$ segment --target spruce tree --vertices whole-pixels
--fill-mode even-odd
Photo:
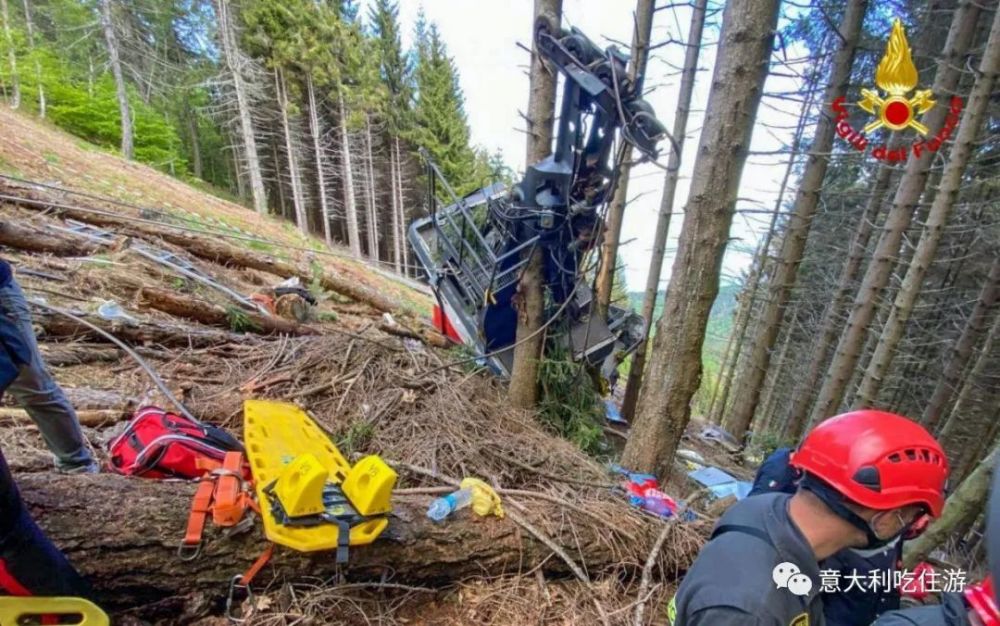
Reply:
[[[417,97],[413,115],[413,127],[410,131],[410,139],[415,144],[426,149],[438,165],[450,184],[461,194],[478,186],[473,179],[475,160],[475,155],[469,144],[469,128],[464,108],[464,99],[454,61],[448,56],[446,47],[435,24],[431,23],[426,27],[418,20],[415,77]]]

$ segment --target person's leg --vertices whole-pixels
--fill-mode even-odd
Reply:
[[[31,363],[21,368],[20,374],[7,390],[26,411],[39,429],[48,447],[56,457],[56,467],[64,471],[97,471],[98,467],[84,441],[75,411],[63,392],[46,369],[35,339],[29,307],[20,288],[13,279],[8,286],[0,287],[0,323],[10,323],[16,325],[31,351]]]
[[[2,452],[0,452],[0,588],[12,595],[63,596],[93,598],[93,593],[89,584],[73,567],[66,558],[48,539],[31,518],[21,499]]]

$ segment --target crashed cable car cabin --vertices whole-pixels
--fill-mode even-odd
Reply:
[[[616,138],[636,148],[644,158],[656,158],[656,142],[667,133],[626,73],[627,57],[612,46],[603,51],[577,29],[556,31],[543,19],[536,24],[536,50],[562,77],[561,103],[553,154],[527,167],[523,179],[510,190],[497,183],[460,198],[429,157],[427,171],[429,216],[413,222],[407,235],[436,295],[435,322],[439,329],[479,354],[500,377],[510,376],[518,317],[513,300],[521,273],[533,249],[542,253],[548,335],[577,361],[586,361],[608,377],[622,357],[635,349],[643,339],[644,319],[627,309],[611,306],[606,323],[595,313],[585,263],[596,250],[603,227],[602,215],[613,194],[618,162],[632,151],[615,148]],[[442,208],[439,195],[451,202]]]

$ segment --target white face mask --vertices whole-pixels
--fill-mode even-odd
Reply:
[[[901,539],[901,535],[894,538],[891,542],[883,546],[870,549],[850,548],[851,551],[856,554],[865,558],[869,558],[876,555],[882,554],[889,551],[894,550]]]

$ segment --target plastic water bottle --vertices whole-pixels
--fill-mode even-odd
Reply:
[[[469,505],[472,499],[472,489],[461,489],[445,496],[435,499],[431,504],[427,512],[427,516],[434,521],[439,522],[443,520],[453,512]]]

